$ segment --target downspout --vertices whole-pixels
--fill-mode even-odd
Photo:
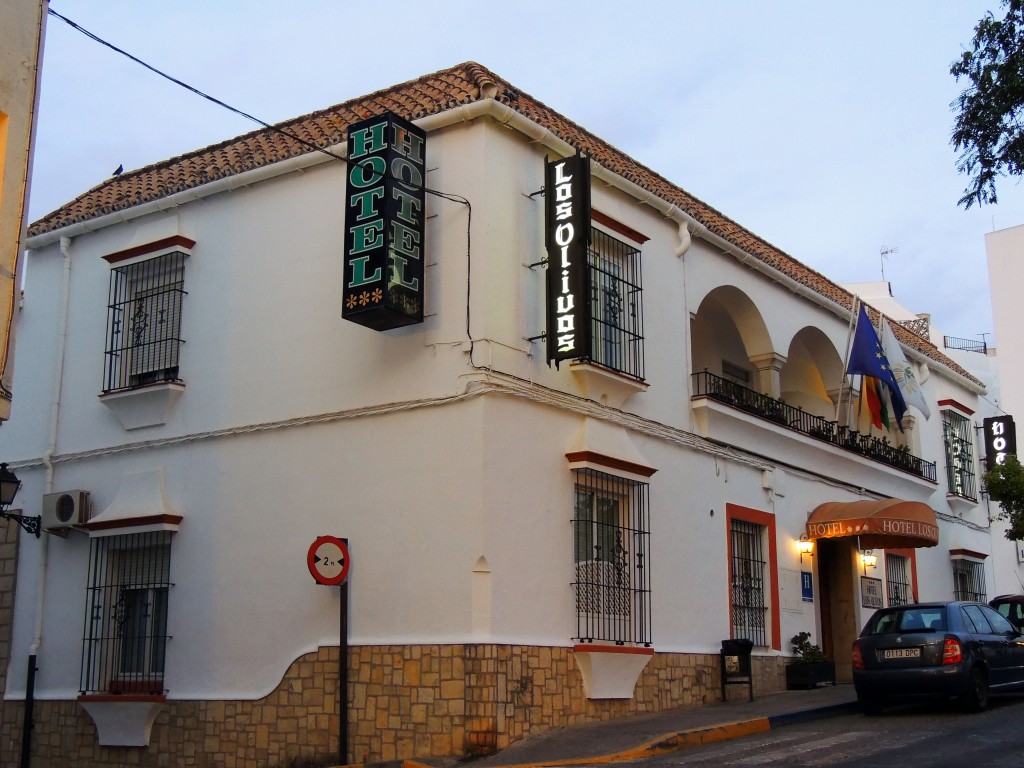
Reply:
[[[69,312],[71,260],[71,237],[60,237],[60,250],[63,261],[62,285],[58,325],[58,344],[55,362],[53,399],[51,403],[48,441],[46,450],[42,458],[45,469],[44,493],[52,492],[54,485],[54,467],[52,458],[56,451],[65,353]],[[37,579],[37,597],[33,640],[29,650],[22,744],[21,768],[29,768],[33,722],[34,689],[37,657],[42,643],[49,536],[44,535],[39,539],[40,545]]]

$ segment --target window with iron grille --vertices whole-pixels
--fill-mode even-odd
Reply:
[[[954,581],[954,599],[959,600],[983,602],[987,602],[984,566],[983,562],[968,559],[956,558],[951,561],[952,565]]]
[[[166,690],[164,677],[166,645],[168,637],[168,601],[170,586],[170,565],[171,531],[157,531],[95,538],[91,542],[80,690],[83,695],[100,693],[161,694]]]
[[[187,253],[176,251],[111,269],[105,360],[104,392],[140,387],[153,383],[179,380],[179,354],[182,341],[180,337],[185,263]]]
[[[573,584],[576,601],[577,627],[575,639],[585,642],[598,641],[650,645],[650,565],[648,559],[650,536],[648,525],[648,485],[590,469],[576,469],[575,474],[575,497],[573,525],[575,576]]]
[[[945,445],[948,492],[952,494],[973,500],[976,499],[973,446],[973,439],[970,419],[951,410],[943,410],[943,432]]]
[[[766,624],[768,611],[765,590],[765,578],[766,564],[764,552],[765,527],[760,525],[739,519],[733,518],[730,525],[731,576],[731,635],[733,639],[750,639],[755,646],[767,646]]]
[[[900,606],[914,602],[910,577],[909,558],[901,555],[886,553],[885,560],[887,587],[889,606]]]
[[[644,377],[642,296],[639,249],[615,238],[600,230],[592,227],[588,255],[591,292],[591,361],[618,372],[640,379]]]

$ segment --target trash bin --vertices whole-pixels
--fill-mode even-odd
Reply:
[[[722,699],[726,701],[726,686],[739,684],[748,686],[749,701],[753,701],[753,682],[751,656],[753,641],[745,638],[735,638],[722,641],[720,658]]]

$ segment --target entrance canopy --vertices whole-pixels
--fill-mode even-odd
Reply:
[[[849,502],[828,502],[820,505],[811,512],[806,523],[806,534],[809,539],[848,537],[859,537],[860,549],[913,548],[937,546],[938,540],[938,528],[934,511],[927,505],[921,502],[892,499]]]

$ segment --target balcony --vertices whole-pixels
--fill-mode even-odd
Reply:
[[[832,445],[843,450],[853,453],[936,483],[936,464],[910,454],[908,449],[892,445],[886,440],[863,434],[789,405],[775,398],[757,392],[706,371],[693,374],[693,398],[705,397]]]

